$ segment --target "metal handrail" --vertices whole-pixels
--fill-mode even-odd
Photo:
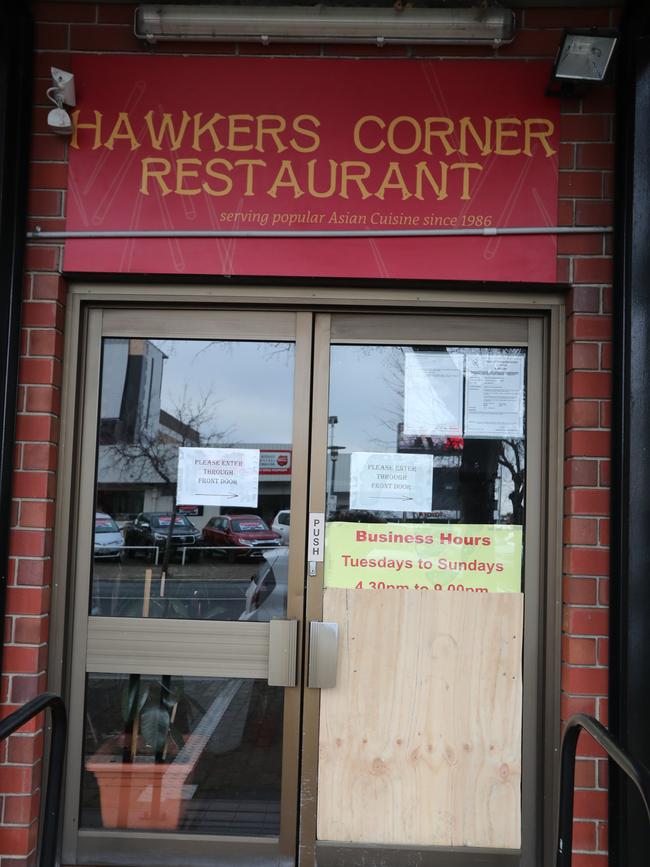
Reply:
[[[558,838],[556,867],[571,867],[572,855],[574,786],[576,753],[578,739],[582,730],[587,731],[635,785],[640,793],[647,814],[650,821],[650,774],[645,766],[631,758],[612,736],[597,720],[585,714],[576,714],[568,720],[562,740],[561,755]],[[55,867],[59,818],[59,808],[62,784],[67,727],[67,716],[64,703],[58,694],[44,693],[29,702],[0,722],[0,742],[12,734],[49,707],[52,718],[52,728],[47,786],[46,790],[39,860],[39,867]]]
[[[569,719],[562,739],[561,756],[558,840],[556,867],[571,867],[572,854],[574,780],[577,742],[581,731],[586,730],[608,755],[637,787],[650,821],[650,773],[642,764],[632,759],[605,728],[594,718],[585,714],[576,714]]]
[[[0,742],[15,732],[39,714],[49,708],[51,715],[51,737],[47,783],[43,813],[43,823],[40,844],[39,867],[54,867],[56,861],[59,820],[59,809],[64,768],[64,760],[67,730],[67,716],[64,702],[61,697],[53,693],[44,693],[30,701],[0,722]]]

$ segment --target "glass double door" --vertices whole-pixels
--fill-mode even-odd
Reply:
[[[435,864],[440,859],[531,865],[537,838],[537,617],[541,451],[541,322],[532,318],[294,311],[93,309],[88,312],[77,452],[78,499],[72,510],[75,544],[70,691],[71,731],[63,862],[88,864],[335,865],[370,864],[379,849],[388,864]]]

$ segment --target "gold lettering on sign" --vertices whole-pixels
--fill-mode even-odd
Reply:
[[[385,122],[380,118],[374,115],[371,115],[360,118],[354,126],[353,137],[355,146],[361,153],[376,153],[382,150],[385,146],[385,142],[378,138],[378,143],[373,146],[366,145],[361,140],[361,131],[364,125],[368,123],[372,123],[376,125],[381,129],[385,129]]]
[[[157,129],[154,126],[154,111],[150,110],[145,116],[145,122],[148,129],[152,147],[156,150],[162,150],[162,143],[166,136],[169,140],[169,149],[173,151],[178,150],[181,146],[186,131],[191,119],[187,111],[183,111],[182,115],[182,119],[177,129],[174,124],[173,115],[170,113],[163,113],[162,118]]]
[[[504,143],[504,139],[519,139],[519,128],[522,122],[516,118],[496,118],[495,141],[495,146],[494,153],[501,155],[518,155],[521,151],[521,146],[515,147],[507,147]],[[515,127],[513,130],[507,127]]]
[[[230,115],[229,133],[228,136],[228,149],[232,151],[245,151],[252,150],[254,146],[251,142],[241,142],[238,138],[241,134],[244,138],[252,133],[251,127],[254,119],[252,115],[246,114]]]
[[[215,128],[216,124],[225,119],[224,116],[218,113],[213,114],[209,120],[204,124],[201,123],[202,113],[198,113],[194,115],[194,134],[192,148],[197,151],[202,151],[201,142],[201,138],[205,133],[209,133],[212,143],[212,148],[215,153],[222,150],[224,146],[221,141]]]
[[[105,143],[106,148],[113,150],[114,146],[116,140],[126,140],[130,141],[132,151],[141,146],[136,137],[130,122],[127,112],[120,112],[112,131],[109,137]]]
[[[187,168],[185,167],[190,165],[201,166],[203,162],[198,158],[183,158],[177,160],[176,169],[176,185],[175,190],[176,194],[184,196],[192,196],[201,194],[201,186],[188,188],[183,185],[186,178],[198,178],[199,174],[198,170]]]
[[[93,112],[95,119],[95,123],[87,122],[80,122],[79,118],[80,114],[80,110],[75,110],[71,116],[73,123],[73,131],[71,139],[71,147],[79,149],[78,136],[79,129],[89,129],[94,131],[94,138],[92,150],[96,150],[102,146],[101,137],[101,131],[103,114],[96,110]]]
[[[355,183],[359,190],[362,199],[368,199],[371,195],[364,183],[371,173],[370,167],[367,163],[358,161],[343,161],[340,165],[341,169],[340,192],[341,198],[349,199],[348,187],[348,183]]]
[[[556,152],[551,146],[548,141],[554,131],[554,125],[550,120],[543,118],[528,118],[524,120],[525,136],[525,144],[522,152],[527,156],[532,156],[531,141],[534,138],[538,138],[542,146],[547,157],[553,156]],[[535,127],[541,127],[541,129],[535,129]]]
[[[470,117],[464,117],[459,120],[459,138],[460,142],[458,150],[464,156],[468,156],[468,133],[479,150],[482,156],[487,156],[491,151],[492,120],[484,115],[483,119],[484,129],[482,138],[474,123]]]
[[[388,127],[387,134],[387,142],[390,149],[394,152],[400,154],[410,154],[419,149],[422,139],[422,131],[419,122],[414,118],[407,116],[400,116],[393,119]],[[413,140],[411,144],[407,146],[401,146],[396,143],[396,132],[399,127],[406,125],[411,127],[413,134]]]
[[[163,196],[169,195],[171,189],[162,178],[171,172],[171,163],[168,159],[148,157],[142,160],[142,171],[140,191],[143,195],[150,195],[149,188],[149,178],[155,179],[158,183]]]
[[[320,191],[316,189],[315,176],[318,159],[313,159],[308,161],[307,166],[307,190],[310,195],[316,198],[328,198],[334,195],[336,190],[338,163],[331,159],[328,160],[329,168],[329,186],[325,192]]]
[[[395,162],[390,162],[389,167],[379,188],[376,194],[377,198],[384,199],[386,190],[392,189],[400,191],[402,200],[408,199],[412,195],[407,186],[400,168],[399,163]]]
[[[148,155],[141,159],[139,191],[143,194],[225,197],[234,192],[243,197],[268,197],[275,200],[299,199],[306,194],[313,200],[337,199],[363,201],[373,197],[382,201],[470,201],[478,174],[484,170],[486,158],[551,158],[557,153],[552,143],[556,125],[545,117],[433,116],[396,115],[389,118],[371,114],[359,116],[347,131],[347,152],[340,153],[342,132],[335,124],[325,131],[336,138],[336,159],[323,149],[323,122],[317,115],[305,113],[294,115],[207,112],[149,110],[139,113],[120,111],[108,117],[98,110],[72,111],[73,131],[70,147],[121,152],[143,149]],[[484,225],[490,214],[466,214],[467,225]],[[259,153],[259,158],[237,158],[240,153]],[[382,155],[370,163],[364,160],[376,154]],[[302,154],[317,154],[305,161]],[[434,221],[434,214],[422,218]]]
[[[276,198],[278,193],[278,189],[283,188],[287,188],[293,190],[295,199],[301,197],[304,193],[297,180],[292,164],[290,160],[282,160],[281,166],[272,185],[267,191],[270,196]]]
[[[265,161],[256,159],[246,159],[244,160],[237,160],[234,165],[237,166],[244,166],[246,170],[245,173],[246,179],[244,196],[254,196],[254,167],[264,167],[268,164]]]
[[[426,117],[425,122],[425,141],[424,152],[430,155],[433,153],[432,146],[432,140],[438,138],[442,145],[447,156],[455,152],[456,148],[449,142],[449,137],[454,133],[454,122],[449,118]]]
[[[461,200],[469,200],[470,196],[470,177],[469,173],[471,169],[479,171],[482,171],[482,166],[477,163],[455,163],[450,166],[450,170],[460,169],[462,172],[462,187]]]
[[[280,116],[268,114],[269,115],[259,115],[257,119],[257,136],[256,151],[265,152],[264,141],[266,137],[270,137],[275,145],[277,154],[287,150],[287,146],[281,141],[280,135],[286,128],[286,120]]]
[[[426,162],[422,161],[416,164],[416,182],[415,197],[420,200],[424,200],[423,187],[423,178],[424,176],[432,189],[438,201],[446,199],[448,195],[447,190],[448,164],[442,161],[439,162],[440,174],[439,182],[434,178],[429,167]]]
[[[303,114],[296,117],[293,121],[292,125],[294,132],[305,137],[312,142],[308,145],[300,145],[293,136],[290,140],[291,147],[298,152],[305,153],[311,153],[318,149],[320,142],[320,137],[315,131],[304,127],[303,123],[308,122],[318,129],[320,122],[314,115]]]
[[[206,182],[203,183],[202,187],[205,192],[213,196],[223,196],[227,195],[232,191],[233,183],[229,175],[215,170],[215,166],[219,165],[225,167],[228,171],[232,171],[233,165],[228,160],[220,158],[215,158],[206,163],[206,173],[212,178],[223,181],[223,189],[219,190],[215,190]]]

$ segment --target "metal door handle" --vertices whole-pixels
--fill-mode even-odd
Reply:
[[[308,687],[313,688],[330,688],[335,687],[337,670],[338,654],[338,634],[339,628],[337,623],[312,621],[310,627],[309,666]]]
[[[275,686],[296,687],[298,620],[270,620],[269,626],[268,685]]]

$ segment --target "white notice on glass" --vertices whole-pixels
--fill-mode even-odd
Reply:
[[[225,505],[245,507],[257,507],[258,500],[259,467],[260,449],[194,448],[180,447],[179,452],[177,493],[177,503],[220,506]]]
[[[463,384],[463,358],[462,354],[412,352],[405,355],[405,381],[404,434],[411,435],[444,436],[462,436]]]
[[[351,454],[350,467],[350,509],[390,511],[413,511],[430,512],[432,507],[433,459],[432,455],[416,455],[355,452]]]
[[[525,358],[523,354],[509,355],[499,352],[487,352],[483,354],[469,354],[466,358],[466,381],[465,436],[472,437],[501,438],[521,438],[524,434],[524,370]]]

